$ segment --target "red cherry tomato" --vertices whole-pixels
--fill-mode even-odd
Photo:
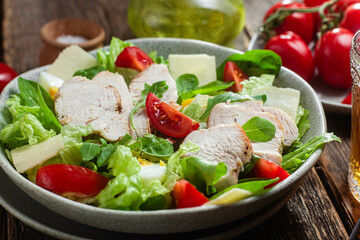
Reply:
[[[305,5],[308,7],[317,7],[328,1],[329,0],[304,0]],[[317,32],[317,30],[320,26],[321,22],[321,19],[318,13],[313,13],[314,24],[315,32]],[[327,11],[328,10],[325,10],[325,14]]]
[[[321,77],[331,86],[335,88],[346,89],[351,87],[352,81],[350,71],[350,50],[351,46],[352,38],[354,34],[348,30],[343,28],[336,28],[332,30],[327,32],[326,32],[316,44],[315,53],[315,63]]]
[[[152,59],[142,50],[137,47],[129,46],[131,47],[126,47],[118,56],[115,63],[116,67],[131,68],[139,71],[143,71],[153,63],[154,63]]]
[[[248,79],[248,77],[234,62],[228,61],[225,66],[224,70],[224,74],[223,81],[226,82],[230,82],[234,81],[236,83],[226,90],[229,90],[227,91],[239,92],[241,91],[243,86],[239,83],[246,79]]]
[[[287,67],[295,72],[305,79],[306,81],[310,81],[313,76],[315,67],[314,59],[312,54],[306,43],[296,34],[292,32],[288,31],[281,34],[270,39],[265,46],[265,49],[271,50],[278,54],[281,57],[283,66]]]
[[[249,174],[250,177],[260,178],[264,178],[273,179],[278,178],[280,179],[276,182],[266,187],[267,188],[269,188],[277,184],[285,179],[291,175],[285,170],[281,167],[272,162],[265,159],[260,158],[257,162],[252,170]]]
[[[61,164],[56,164],[52,165],[47,165],[40,168],[37,173],[36,178],[36,184],[45,189],[52,191],[56,193],[75,193],[93,196],[96,196],[107,184],[109,180],[104,176],[98,173],[86,168],[78,166],[73,165]]]
[[[346,104],[351,104],[352,102],[352,93],[350,92],[343,100],[341,103]]]
[[[278,35],[287,31],[292,31],[299,35],[307,44],[311,42],[313,38],[314,34],[314,21],[312,13],[301,13],[297,12],[290,15],[290,16],[286,17],[282,24],[274,29]],[[291,8],[289,9],[298,8],[306,8],[305,4],[288,1],[282,1],[272,6],[267,12],[264,17],[264,21],[271,15],[277,11],[281,8]]]
[[[4,63],[0,62],[0,93],[1,93],[5,86],[13,79],[19,75],[11,68]]]
[[[315,7],[319,6],[328,1],[329,0],[304,0],[305,5],[308,7]]]
[[[168,136],[176,138],[183,138],[187,136],[191,132],[199,128],[199,123],[198,123],[177,110],[165,102],[161,102],[157,96],[150,92],[146,99],[146,108],[147,114],[151,122],[155,127],[157,129]]]
[[[346,9],[344,13],[343,18],[340,23],[340,27],[346,28],[355,34],[356,32],[360,30],[360,3],[359,3],[351,5],[347,8]]]
[[[342,13],[350,6],[356,3],[360,3],[360,0],[341,0],[337,2],[333,5],[332,9],[336,12],[339,13],[339,12]]]
[[[176,209],[177,208],[184,208],[195,207],[200,206],[209,201],[208,199],[191,184],[187,181],[182,179],[177,181],[172,191],[172,194]]]

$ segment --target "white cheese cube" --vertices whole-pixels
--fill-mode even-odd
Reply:
[[[47,71],[49,73],[64,80],[65,81],[71,78],[76,71],[89,68],[95,66],[97,63],[96,59],[80,47],[76,45],[71,45],[63,50],[59,55],[55,61]]]
[[[202,86],[214,81],[217,80],[216,73],[216,64],[214,56],[210,56],[206,54],[170,54],[169,57],[169,70],[172,77],[176,80],[180,76],[184,74],[194,74],[198,78],[199,82],[199,86]]]
[[[27,145],[14,149],[10,151],[14,165],[16,169],[20,174],[36,166],[57,155],[58,151],[64,148],[63,140],[61,133],[40,143],[33,145]]]
[[[265,103],[264,104],[265,107],[275,107],[279,108],[287,113],[294,121],[296,120],[297,112],[298,107],[300,102],[300,91],[296,90],[297,89],[285,88],[280,88],[272,86],[266,86],[268,87],[263,87],[257,88],[252,90],[252,95],[260,95],[264,94],[267,95],[267,99]]]

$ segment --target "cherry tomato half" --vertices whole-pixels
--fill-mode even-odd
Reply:
[[[98,173],[86,168],[79,166],[63,164],[55,164],[53,165],[47,165],[40,168],[37,173],[36,178],[36,184],[43,188],[47,189],[56,193],[78,193],[86,195],[95,196],[106,186],[109,180],[104,176]]]
[[[13,79],[19,75],[14,71],[14,70],[4,63],[0,62],[0,93],[1,93],[5,86]]]
[[[288,31],[281,34],[270,39],[267,43],[264,48],[275,52],[281,57],[282,61],[282,65],[292,70],[309,82],[312,78],[314,74],[315,66],[314,59],[312,54],[306,43],[296,34],[292,32]]]
[[[234,62],[228,61],[225,66],[224,70],[223,81],[226,82],[230,82],[234,81],[236,83],[226,90],[230,91],[235,92],[240,92],[242,89],[243,85],[239,83],[241,83],[244,80],[248,79],[248,77]]]
[[[314,34],[314,21],[312,13],[302,13],[296,12],[285,18],[285,19],[279,26],[274,29],[278,35],[287,31],[292,31],[299,35],[307,44],[311,42],[313,38]],[[277,11],[282,8],[291,8],[289,9],[298,8],[306,8],[305,4],[288,1],[281,1],[271,7],[267,12],[264,17],[264,21],[271,15]]]
[[[343,28],[336,28],[325,33],[317,43],[315,50],[315,63],[321,77],[331,86],[335,88],[344,89],[350,88],[352,82],[350,70],[350,51],[352,39],[354,34],[348,30]]]
[[[198,123],[177,110],[168,104],[159,100],[157,96],[150,92],[146,99],[146,108],[147,114],[151,122],[155,127],[157,129],[168,136],[176,138],[183,138],[187,136],[191,132],[199,128],[199,123]]]
[[[143,71],[153,63],[154,63],[152,59],[142,50],[137,47],[131,46],[130,47],[126,47],[118,56],[115,63],[116,67],[131,68],[139,71]]]
[[[360,30],[360,3],[359,3],[351,5],[347,8],[346,9],[344,13],[343,18],[340,23],[340,27],[346,28],[355,34],[356,32]]]
[[[285,179],[291,175],[285,170],[281,167],[272,162],[265,159],[260,158],[257,162],[252,170],[249,174],[248,176],[251,177],[260,178],[264,178],[273,179],[278,178],[280,179],[276,182],[266,187],[267,188],[269,188],[277,184]]]
[[[177,208],[184,208],[200,206],[209,201],[208,199],[191,184],[187,181],[182,179],[177,181],[172,191],[172,194],[176,209]]]

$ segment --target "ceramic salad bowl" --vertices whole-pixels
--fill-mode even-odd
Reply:
[[[299,185],[302,179],[317,161],[322,151],[321,149],[317,150],[309,157],[305,163],[285,180],[263,195],[248,198],[237,203],[224,206],[214,205],[183,209],[175,209],[148,211],[125,211],[105,209],[83,204],[61,197],[35,185],[16,171],[7,158],[2,146],[0,156],[0,166],[13,182],[34,199],[51,210],[70,219],[94,227],[113,231],[133,233],[158,233],[156,234],[187,232],[218,226],[239,219],[243,219],[256,212],[260,214],[267,206],[282,205],[287,201],[279,200],[285,197],[289,198]],[[147,52],[155,50],[159,56],[167,57],[171,53],[186,54],[203,53],[215,56],[217,65],[221,64],[229,55],[242,52],[236,50],[196,40],[147,38],[131,40],[135,45]],[[320,102],[311,86],[296,74],[283,67],[275,80],[274,85],[280,87],[290,87],[301,91],[301,97],[300,101],[303,107],[309,110],[310,129],[303,138],[305,141],[326,132],[326,125],[324,112]],[[18,93],[17,80],[15,79],[3,91],[0,98],[0,108],[1,112],[0,123],[1,129],[10,121],[11,116],[6,107],[5,101],[9,98],[11,94]],[[39,73],[49,67],[45,66],[27,72],[21,75],[24,79],[37,80]],[[96,51],[91,53],[96,56]]]

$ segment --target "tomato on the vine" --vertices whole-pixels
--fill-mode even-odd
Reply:
[[[245,80],[249,78],[248,77],[234,62],[230,61],[228,61],[225,66],[224,70],[224,74],[223,81],[226,82],[230,82],[234,81],[235,83],[231,87],[227,89],[228,91],[239,92],[242,90],[243,85],[241,84],[240,83]]]
[[[351,31],[355,34],[356,32],[360,30],[360,3],[357,3],[350,6],[344,11],[343,18],[340,23],[340,27],[346,28],[347,29]]]
[[[156,129],[170,137],[179,138],[183,138],[187,136],[191,132],[199,128],[199,123],[195,121],[166,103],[159,100],[159,98],[154,94],[150,92],[147,96],[145,106],[146,104],[146,111],[151,123],[153,124]]]
[[[307,81],[311,80],[313,76],[315,67],[314,59],[312,54],[306,43],[296,34],[292,32],[288,31],[281,34],[270,39],[267,43],[264,48],[275,52],[281,57],[282,61],[282,65],[292,70],[298,74],[302,77]]]
[[[306,13],[294,12],[290,16],[286,17],[284,21],[280,25],[274,29],[278,35],[284,32],[289,31],[295,32],[297,34],[307,43],[309,43],[312,41],[314,34],[314,21],[312,13]],[[287,1],[281,1],[271,7],[267,12],[264,17],[264,22],[271,15],[278,11],[279,9],[284,8],[294,9],[295,8],[306,8],[305,4],[295,2]]]
[[[346,89],[351,87],[352,81],[350,71],[350,50],[351,46],[352,38],[354,34],[348,30],[344,28],[336,28],[325,33],[317,43],[315,50],[315,63],[321,77],[331,86],[335,88]]]
[[[339,13],[339,12],[341,13],[345,11],[348,7],[356,3],[360,3],[360,0],[341,0],[337,2],[333,5],[332,9],[336,12]]]
[[[137,47],[133,46],[131,46],[124,48],[124,49],[118,56],[115,62],[116,67],[131,68],[139,71],[143,71],[153,63],[154,63],[152,59],[142,50]]]
[[[17,73],[14,70],[4,63],[0,62],[0,94],[2,91],[9,82],[16,77],[17,77]]]
[[[305,5],[309,7],[315,7],[319,6],[328,1],[329,0],[304,0]]]

